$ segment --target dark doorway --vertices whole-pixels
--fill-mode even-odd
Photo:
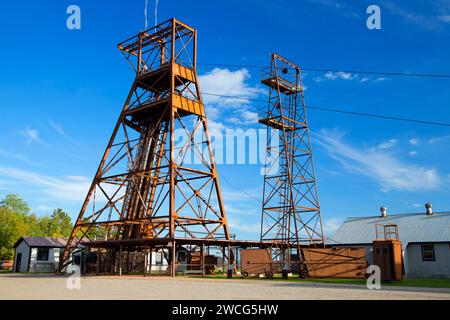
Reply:
[[[22,257],[22,253],[17,253],[16,260],[15,268],[15,272],[20,272],[21,268]]]

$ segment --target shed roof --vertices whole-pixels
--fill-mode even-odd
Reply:
[[[68,239],[69,238],[63,238],[41,237],[33,237],[23,236],[18,240],[14,246],[15,247],[16,247],[23,241],[24,241],[31,247],[45,247],[62,248],[66,246]]]
[[[376,237],[375,224],[394,224],[398,225],[399,237],[404,248],[410,243],[437,242],[450,242],[450,212],[438,212],[431,215],[423,213],[401,214],[395,214],[384,217],[379,216],[369,217],[353,217],[349,218],[342,224],[328,243],[333,244],[371,244]]]

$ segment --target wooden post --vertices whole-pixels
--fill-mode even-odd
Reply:
[[[225,247],[222,247],[222,274],[225,274],[225,259],[226,255],[225,254],[225,249],[226,251]]]
[[[100,266],[101,254],[100,249],[97,249],[97,254],[96,269],[96,274],[98,277],[100,270]]]
[[[147,276],[147,272],[148,260],[147,262],[148,256],[148,251],[147,247],[145,247],[144,252],[144,269],[143,274],[145,278]]]
[[[113,275],[115,274],[115,270],[116,254],[116,250],[115,248],[111,250],[111,254],[110,267],[110,274]]]
[[[201,245],[201,253],[200,251],[201,259],[201,267],[202,277],[206,276],[205,275],[205,245],[203,242]]]
[[[86,274],[86,254],[84,250],[83,250],[81,254],[81,258],[82,270],[82,275],[85,276]]]
[[[123,252],[122,245],[120,245],[119,252],[119,276],[123,275],[122,274],[122,254]]]
[[[171,273],[172,277],[175,277],[176,275],[176,243],[175,239],[172,243],[172,251],[171,268]]]
[[[239,255],[238,249],[239,251],[238,247],[235,247],[235,251],[234,260],[235,264],[234,268],[236,273],[237,271],[237,270],[239,262],[239,257],[238,253]]]
[[[154,248],[150,247],[149,258],[148,256],[149,260],[149,271],[148,275],[151,276],[152,268],[152,257],[153,249]]]
[[[227,278],[232,278],[233,274],[233,271],[231,267],[234,262],[232,256],[233,254],[232,249],[230,245],[228,245],[228,261],[227,274]]]
[[[130,252],[128,247],[127,250],[127,254],[126,273],[129,274],[130,257]]]

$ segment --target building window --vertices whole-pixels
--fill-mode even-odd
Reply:
[[[37,251],[37,261],[48,261],[49,259],[49,248],[38,248]]]
[[[422,251],[422,260],[425,261],[435,261],[435,257],[434,246],[432,243],[427,243],[429,244],[423,244],[421,245]]]
[[[156,252],[155,258],[156,262],[155,260],[156,265],[163,265],[163,253],[161,252]]]

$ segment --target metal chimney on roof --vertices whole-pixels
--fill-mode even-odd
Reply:
[[[433,213],[432,207],[432,203],[429,202],[425,204],[426,212],[427,215],[432,215]]]
[[[381,217],[383,217],[383,218],[387,216],[387,208],[385,206],[381,206],[383,207],[380,207]]]

